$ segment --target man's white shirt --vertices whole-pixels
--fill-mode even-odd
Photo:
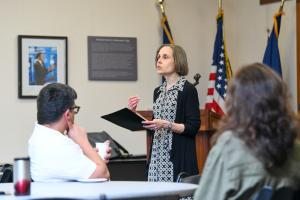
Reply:
[[[59,181],[68,180],[85,179],[90,177],[96,168],[96,164],[87,157],[84,154],[82,150],[78,144],[77,144],[67,136],[57,131],[36,123],[33,133],[29,140],[28,145],[28,153],[29,153],[31,168],[30,166],[31,176],[34,181]]]

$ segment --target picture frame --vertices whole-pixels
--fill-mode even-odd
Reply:
[[[39,92],[44,85],[50,83],[57,82],[67,84],[68,82],[68,56],[67,50],[68,44],[67,37],[53,36],[42,36],[22,35],[18,35],[18,98],[36,98]]]

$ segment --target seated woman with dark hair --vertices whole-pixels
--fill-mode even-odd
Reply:
[[[214,136],[213,141],[214,145],[208,156],[199,186],[195,193],[194,198],[200,200],[247,199],[252,199],[257,192],[261,190],[263,186],[268,186],[275,190],[284,187],[298,188],[300,179],[300,144],[296,137],[299,131],[298,120],[291,107],[288,90],[282,79],[275,74],[269,67],[259,63],[254,63],[240,69],[232,80],[227,91],[226,103],[227,115],[222,119],[219,130]]]

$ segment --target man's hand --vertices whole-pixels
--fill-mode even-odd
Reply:
[[[49,68],[48,66],[48,70],[47,68],[48,72],[52,72],[56,67],[56,64],[52,64]]]
[[[105,163],[108,163],[112,153],[112,148],[109,146],[110,142],[111,141],[107,140],[103,143],[108,143],[106,150],[106,155],[105,153],[104,159]]]
[[[71,139],[80,146],[84,145],[88,140],[86,131],[78,125],[77,124],[73,124],[70,122],[68,122],[69,130],[68,135],[70,139]]]
[[[108,163],[111,156],[112,148],[108,145],[110,145],[110,141],[108,140],[107,140],[103,143],[96,143],[96,145],[95,149],[98,154],[99,154],[102,159],[106,164]]]

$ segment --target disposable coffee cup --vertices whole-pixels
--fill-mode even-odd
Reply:
[[[105,142],[103,143],[96,143],[96,148],[98,149],[98,153],[103,160],[105,160],[105,156],[107,155],[107,151],[106,153],[108,146],[109,148],[109,143]]]

